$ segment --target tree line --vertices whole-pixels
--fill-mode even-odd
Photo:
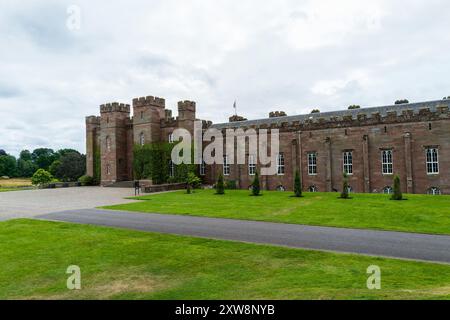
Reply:
[[[76,181],[85,174],[86,156],[73,149],[62,149],[55,151],[53,149],[45,148],[37,148],[31,152],[28,150],[22,150],[18,158],[6,153],[5,150],[0,149],[0,177],[5,176],[12,178],[17,177],[23,177],[25,178],[32,177],[37,170],[42,169],[50,172],[53,176],[61,181]]]

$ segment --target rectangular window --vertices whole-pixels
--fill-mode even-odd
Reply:
[[[317,157],[316,153],[309,153],[308,156],[308,174],[311,175],[317,175]]]
[[[203,176],[205,175],[206,169],[206,165],[205,161],[202,161],[201,165],[200,163],[200,175]]]
[[[382,173],[385,174],[393,174],[393,154],[392,150],[383,150],[382,153]]]
[[[345,174],[352,175],[353,173],[353,155],[351,151],[348,151],[343,153],[343,170]]]
[[[427,173],[430,174],[438,174],[439,172],[439,160],[438,149],[436,148],[427,148],[426,151],[426,159]]]
[[[223,175],[227,176],[230,175],[230,165],[228,161],[228,156],[225,155],[223,158],[224,159],[223,164]]]
[[[277,175],[284,175],[285,171],[285,165],[284,154],[281,153],[277,155]]]
[[[169,177],[171,177],[171,178],[175,176],[175,166],[172,160],[170,160],[169,163]]]
[[[256,174],[256,167],[255,156],[253,155],[249,155],[248,158],[248,172],[250,176],[252,176]]]

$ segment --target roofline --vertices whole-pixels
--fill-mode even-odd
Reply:
[[[416,110],[429,107],[435,109],[439,104],[444,103],[449,104],[450,100],[440,99],[442,100],[435,100],[411,103],[386,105],[385,106],[369,107],[349,110],[349,109],[316,113],[277,117],[269,118],[271,117],[251,120],[228,122],[213,124],[212,127],[218,127],[222,128],[238,126],[248,126],[258,122],[288,122],[297,121],[301,118],[315,119],[320,118],[328,118],[332,116],[338,116],[351,115],[356,117],[359,114],[365,114],[370,115],[373,113],[381,112],[385,114],[389,111]]]

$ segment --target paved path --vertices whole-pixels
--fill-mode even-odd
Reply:
[[[91,209],[85,210],[68,211],[44,215],[36,218],[42,219],[108,226],[138,230],[230,240],[312,249],[353,253],[439,262],[450,263],[450,236],[441,236],[393,232],[364,230],[309,226],[212,218],[172,215],[136,213],[117,211]]]
[[[0,221],[16,218],[29,218],[41,214],[65,210],[93,208],[99,206],[125,203],[134,201],[123,198],[134,195],[134,189],[126,188],[79,187],[77,188],[67,188],[28,190],[8,192],[0,192]]]

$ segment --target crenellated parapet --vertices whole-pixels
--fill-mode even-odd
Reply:
[[[101,117],[97,116],[87,116],[85,119],[86,124],[89,125],[100,125]]]
[[[100,113],[106,113],[117,112],[130,113],[130,105],[116,102],[114,102],[112,103],[104,104],[100,105]]]
[[[227,128],[240,128],[247,129],[251,128],[262,129],[268,128],[273,129],[279,128],[281,131],[308,130],[317,130],[330,128],[353,127],[413,122],[433,121],[443,119],[450,119],[449,101],[436,101],[432,102],[412,104],[399,106],[391,106],[330,112],[292,116],[277,117],[275,112],[272,117],[259,120],[253,120],[238,122],[226,123],[213,125],[213,127],[220,129]]]
[[[145,97],[141,97],[133,99],[133,107],[137,107],[152,106],[161,108],[165,108],[165,100],[166,99],[157,97],[151,96],[147,96]]]
[[[184,100],[186,101],[179,101],[178,104],[178,111],[186,111],[195,112],[196,110],[196,102],[192,101]]]

